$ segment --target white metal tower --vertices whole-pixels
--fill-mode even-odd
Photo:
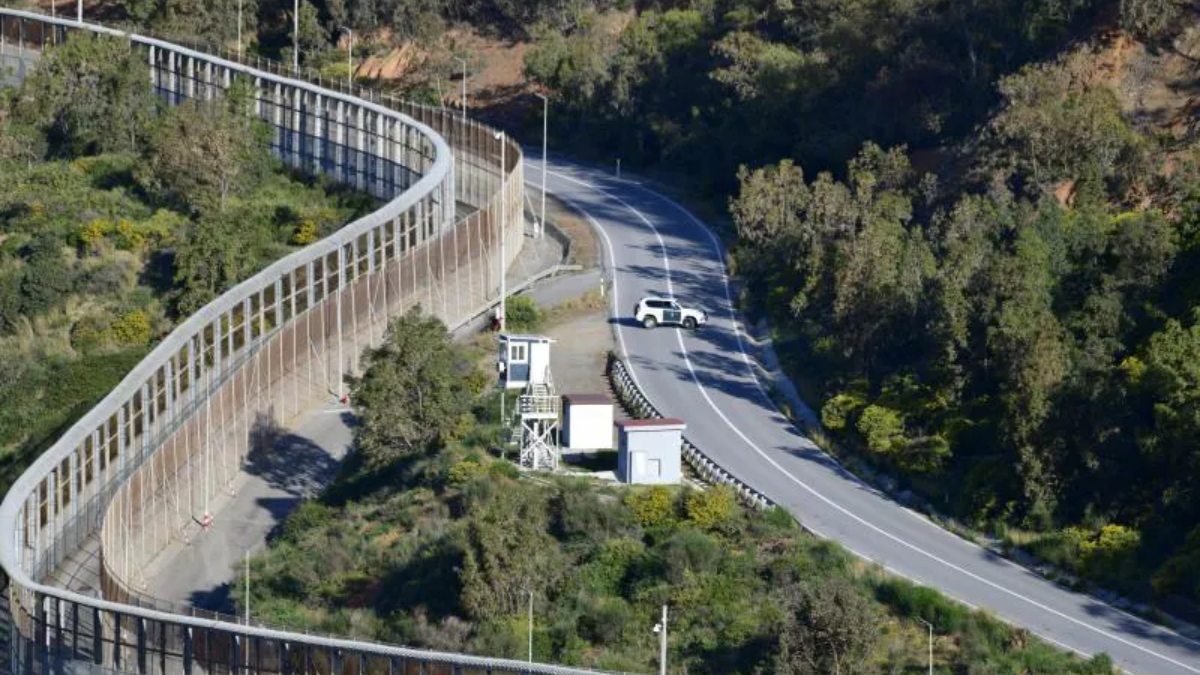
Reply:
[[[560,398],[555,391],[549,365],[546,365],[544,377],[531,379],[518,399],[517,412],[519,419],[519,462],[522,467],[534,470],[554,470],[558,468],[560,450],[558,442],[560,406]]]

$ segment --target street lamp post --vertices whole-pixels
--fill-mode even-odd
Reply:
[[[348,73],[347,77],[348,87],[348,91],[352,91],[352,85],[354,72],[353,49],[353,32],[351,28],[344,26],[339,27],[348,34]]]
[[[532,633],[533,625],[533,591],[529,589],[528,622],[528,662],[533,663],[533,637]]]
[[[245,552],[245,570],[244,574],[245,578],[245,617],[246,625],[250,625],[250,551],[248,548]]]
[[[294,0],[293,36],[293,71],[297,73],[299,72],[298,62],[300,49],[299,44],[299,0]]]
[[[242,46],[243,38],[242,34],[243,24],[243,0],[238,0],[237,32],[237,44],[239,61],[241,61],[243,53],[243,44]]]
[[[933,627],[931,623],[919,617],[917,617],[919,621],[928,627],[928,671],[929,675],[933,675]]]
[[[455,57],[462,65],[461,98],[462,122],[466,122],[467,94],[467,62],[465,58]]]
[[[82,24],[83,20],[83,0],[77,0],[77,22]]]
[[[662,615],[661,622],[654,626],[654,632],[659,635],[660,643],[660,666],[659,671],[660,675],[666,675],[667,671],[667,605],[662,605]]]
[[[503,131],[498,131],[493,134],[500,142],[500,171],[499,175],[501,212],[499,236],[500,243],[499,272],[500,293],[499,298],[499,329],[503,334],[506,324],[506,284],[505,273],[506,247],[505,242],[507,207],[507,200],[505,180],[506,164],[506,139]]]
[[[541,210],[537,231],[539,238],[544,232],[544,228],[546,220],[546,186],[547,164],[548,130],[548,98],[542,94],[534,94],[543,100],[543,137],[541,179]]]

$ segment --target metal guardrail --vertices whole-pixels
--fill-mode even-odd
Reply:
[[[753,508],[761,510],[775,505],[770,499],[733,475],[708,457],[685,437],[682,441],[682,453],[684,459],[701,478],[710,483],[731,486],[742,501]],[[658,418],[663,416],[636,384],[623,360],[610,353],[608,359],[608,376],[621,403],[627,410],[638,418]]]
[[[36,50],[65,41],[68,31],[85,30],[127,40],[147,55],[156,92],[172,104],[194,97],[213,98],[237,79],[253,85],[256,114],[273,126],[272,150],[291,166],[324,174],[388,200],[381,208],[326,238],[267,267],[183,321],[103,399],[22,474],[0,503],[0,562],[11,581],[6,591],[12,616],[8,665],[13,673],[98,671],[154,673],[257,672],[337,674],[475,672],[579,673],[592,671],[318,636],[134,606],[129,577],[178,533],[179,522],[199,518],[210,492],[230,480],[193,475],[236,467],[247,455],[260,416],[274,421],[330,396],[392,316],[419,303],[452,326],[493,301],[503,262],[495,254],[501,237],[519,242],[524,228],[500,226],[520,219],[523,183],[520,147],[484,126],[437,109],[393,103],[405,112],[386,107],[378,94],[358,96],[308,82],[277,67],[259,68],[143,35],[16,10],[0,9],[0,52]],[[50,585],[42,580],[100,529],[103,599]],[[457,201],[479,208],[464,219],[454,219]]]

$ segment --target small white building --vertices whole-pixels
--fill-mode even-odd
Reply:
[[[506,389],[523,389],[529,385],[541,385],[550,384],[550,345],[555,341],[545,336],[513,334],[501,334],[499,338],[498,368],[502,387]]]
[[[631,484],[678,484],[681,480],[682,433],[686,427],[684,421],[674,418],[623,420],[616,422],[618,434],[618,461],[617,476],[620,481]]]
[[[611,450],[613,446],[613,429],[614,409],[612,401],[604,394],[563,394],[563,404],[562,445],[565,449],[576,450]]]

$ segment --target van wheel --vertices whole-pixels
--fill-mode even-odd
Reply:
[[[648,329],[652,329],[656,327],[658,323],[656,319],[653,315],[648,315],[644,317],[642,322],[644,327]]]
[[[686,317],[683,321],[682,325],[685,329],[692,330],[696,329],[697,325],[696,319],[692,317]]]

